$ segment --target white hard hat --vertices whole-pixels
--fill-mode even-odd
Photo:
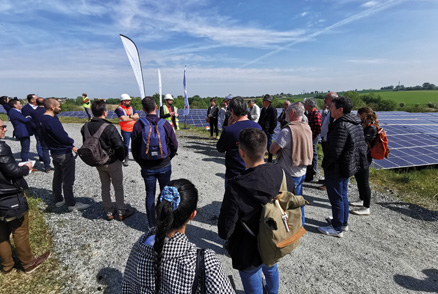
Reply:
[[[121,95],[121,99],[120,100],[122,101],[127,100],[131,100],[131,97],[127,94],[125,93]]]
[[[171,94],[166,94],[164,98],[166,100],[173,100],[174,99]]]

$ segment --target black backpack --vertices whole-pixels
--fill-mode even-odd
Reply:
[[[102,149],[100,142],[100,137],[106,127],[110,125],[109,123],[105,123],[101,125],[95,134],[91,137],[88,127],[88,123],[84,125],[84,136],[85,138],[84,143],[81,148],[78,149],[77,152],[79,156],[87,165],[94,166],[100,166],[105,164],[109,159],[109,155],[106,151]]]

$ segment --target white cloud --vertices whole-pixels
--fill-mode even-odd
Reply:
[[[369,1],[367,2],[362,4],[361,7],[369,8],[378,5],[376,4],[380,4],[376,1]]]
[[[346,62],[358,64],[380,64],[387,63],[388,61],[384,59],[347,59]]]
[[[301,15],[303,17],[307,15],[309,13],[306,11],[304,12],[302,12]]]

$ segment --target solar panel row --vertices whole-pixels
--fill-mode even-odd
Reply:
[[[410,167],[415,166],[434,165],[438,164],[438,113],[411,113],[399,111],[393,112],[377,112],[380,125],[385,129],[389,142],[389,147],[391,151],[389,158],[381,160],[374,160],[372,166],[378,169],[388,169]],[[205,121],[207,109],[192,109],[187,117],[183,115],[182,109],[178,111],[180,118],[180,124],[186,123],[190,125],[201,127],[205,127],[210,125]],[[82,118],[87,118],[85,111],[67,111],[61,113],[60,116],[66,116]],[[108,116],[109,119],[118,118],[114,111],[109,111]],[[219,128],[222,127],[223,114],[219,119]],[[144,111],[138,111],[140,117],[145,117]],[[5,113],[3,107],[0,107],[0,113]],[[278,116],[283,109],[277,109]],[[277,127],[275,131],[277,133],[281,130]]]

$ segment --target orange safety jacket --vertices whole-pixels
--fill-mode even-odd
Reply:
[[[120,117],[119,118],[119,124],[121,129],[126,132],[132,132],[133,130],[134,125],[136,122],[135,120],[129,121],[122,121]],[[118,107],[121,108],[123,111],[125,116],[128,116],[133,114],[133,110],[132,107],[127,108],[121,105]]]

